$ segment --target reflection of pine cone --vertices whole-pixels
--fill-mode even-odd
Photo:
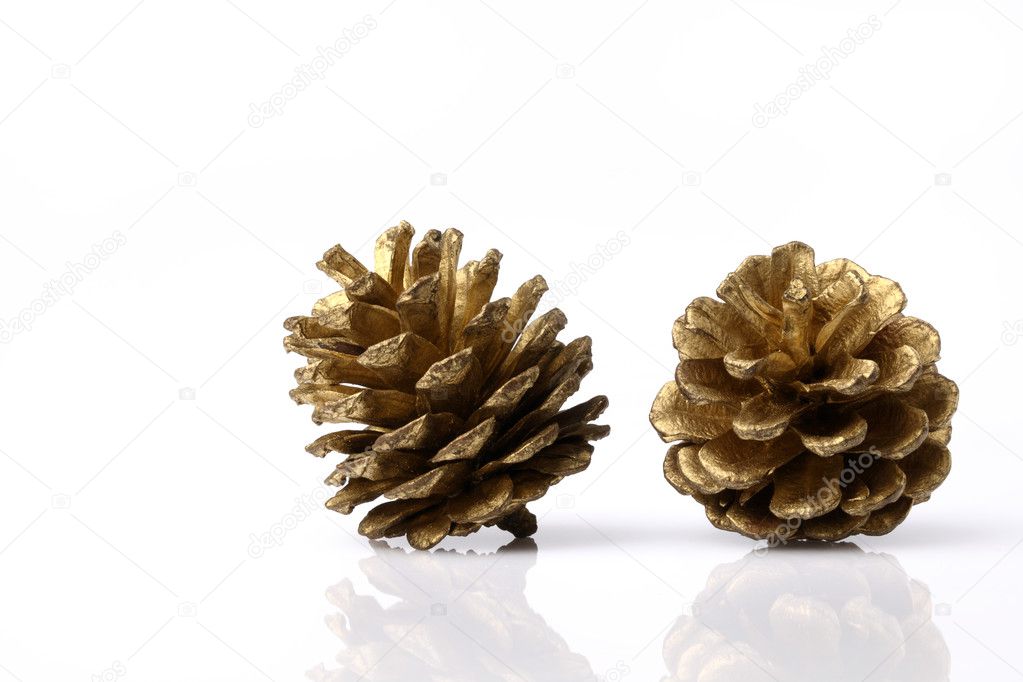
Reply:
[[[841,259],[815,265],[813,250],[797,241],[774,250],[771,256],[751,256],[723,281],[717,293],[724,302],[705,297],[694,300],[674,326],[673,337],[680,359],[674,380],[663,386],[651,410],[651,421],[665,442],[682,441],[669,449],[664,464],[665,477],[679,491],[701,502],[714,526],[756,538],[805,538],[837,540],[855,533],[885,535],[905,519],[913,504],[925,501],[950,471],[950,421],[958,400],[958,387],[935,370],[940,344],[937,332],[926,322],[900,314],[907,300],[897,282],[871,275],[850,260]]]
[[[373,587],[388,596],[386,608],[374,597],[358,595],[349,579],[328,590],[329,601],[341,611],[327,620],[329,626],[346,647],[336,658],[342,667],[331,671],[321,665],[307,675],[316,682],[392,681],[475,682],[486,680],[572,682],[592,682],[596,676],[585,658],[571,650],[568,645],[530,606],[524,596],[526,573],[536,562],[536,545],[532,539],[517,539],[494,554],[481,555],[441,550],[431,553],[411,553],[372,542],[375,555],[360,561],[360,568]]]
[[[826,680],[833,682],[875,680],[936,682],[950,679],[950,655],[940,631],[931,619],[932,607],[929,590],[922,584],[908,577],[893,556],[865,553],[852,544],[835,544],[808,553],[777,549],[752,553],[737,562],[717,567],[707,579],[707,585],[693,603],[693,616],[682,616],[666,637],[662,653],[670,674],[662,682],[722,682],[741,679],[747,682]]]
[[[500,253],[491,250],[480,260],[457,266],[463,236],[456,230],[432,231],[411,251],[412,227],[404,222],[381,235],[376,244],[374,273],[338,245],[328,251],[318,266],[344,288],[315,303],[312,316],[288,318],[285,347],[310,359],[295,375],[299,385],[291,394],[295,401],[314,405],[314,422],[361,422],[368,428],[329,433],[308,446],[309,452],[321,457],[333,451],[350,455],[326,481],[343,487],[326,505],[344,514],[383,495],[393,500],[374,507],[360,525],[359,532],[372,538],[406,535],[415,548],[428,549],[448,535],[465,535],[494,524],[522,537],[536,531],[536,518],[524,508],[527,502],[542,497],[550,486],[588,466],[593,449],[589,442],[606,436],[609,428],[589,423],[607,407],[603,395],[566,410],[560,410],[592,367],[590,338],[584,336],[565,345],[555,339],[568,320],[555,308],[526,325],[547,287],[539,276],[523,284],[512,297],[489,301],[497,280]]]

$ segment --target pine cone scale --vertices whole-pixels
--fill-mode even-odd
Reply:
[[[913,500],[907,497],[903,497],[898,500],[878,510],[871,513],[857,530],[861,534],[876,536],[884,535],[890,532],[907,518],[913,505]]]
[[[868,521],[869,515],[853,515],[839,508],[826,515],[804,521],[804,534],[807,539],[834,542],[841,540],[858,531]]]
[[[449,462],[440,465],[403,482],[387,491],[386,497],[393,500],[404,499],[420,499],[448,495],[458,491],[464,478],[471,470],[471,465],[467,462]]]
[[[484,447],[490,440],[496,427],[496,419],[490,418],[451,440],[440,448],[437,453],[430,459],[430,463],[439,463],[472,459],[478,456]]]
[[[365,389],[343,397],[321,400],[319,393],[310,396],[314,406],[313,421],[317,423],[362,423],[373,427],[396,428],[417,417],[415,397],[400,391],[389,389]]]
[[[810,402],[790,395],[762,393],[743,402],[737,415],[732,422],[732,429],[743,440],[768,441],[777,438],[787,431],[792,422],[802,413],[814,405]]]
[[[949,451],[944,445],[928,440],[922,446],[899,462],[900,468],[905,472],[906,480],[905,495],[915,500],[927,498],[945,479],[950,472],[951,460]]]
[[[844,465],[843,459],[835,457],[821,457],[809,452],[803,452],[779,467],[773,478],[773,491],[769,504],[770,511],[776,518],[805,520],[823,516],[838,508],[841,502],[841,495],[829,488],[821,488],[821,481],[837,480]]]
[[[440,361],[444,356],[434,344],[412,332],[404,332],[369,347],[357,357],[357,363],[387,384],[405,392],[411,392],[415,387],[416,381],[436,362]]]
[[[892,350],[876,350],[870,358],[880,367],[879,374],[875,382],[875,386],[889,392],[901,392],[909,390],[922,373],[925,366],[921,359],[920,355],[912,346],[904,345]]]
[[[901,467],[889,460],[879,460],[870,469],[866,470],[858,488],[855,494],[846,495],[842,501],[841,507],[847,514],[855,516],[865,516],[886,506],[898,500],[907,490],[907,476]]]
[[[897,400],[876,401],[861,408],[860,414],[868,423],[868,432],[862,444],[867,451],[877,453],[879,457],[896,460],[901,459],[921,446],[931,433],[928,415],[925,411]]]
[[[379,436],[379,432],[362,430],[349,430],[328,434],[317,439],[306,448],[307,452],[321,458],[332,452],[337,452],[343,454],[355,454],[361,452],[374,443]]]
[[[733,430],[705,443],[699,450],[698,457],[705,471],[725,488],[733,490],[742,490],[758,484],[772,474],[776,470],[804,450],[799,439],[793,432],[788,432],[783,436],[773,440],[757,441],[748,441],[743,439]]]
[[[684,446],[674,446],[670,449],[667,457],[665,467],[673,471],[677,469],[679,473],[674,477],[680,484],[704,494],[711,495],[722,492],[725,488],[717,479],[709,473],[702,463],[699,456],[702,445],[686,445]]]
[[[651,413],[652,424],[665,442],[680,441],[703,442],[727,432],[731,428],[732,420],[739,412],[734,403],[725,401],[706,403],[685,401],[677,382],[668,382],[663,386],[655,399]]]
[[[804,448],[820,457],[830,457],[852,449],[862,444],[866,439],[869,427],[867,421],[856,412],[838,413],[833,418],[826,418],[816,422],[792,428],[800,438]]]
[[[409,450],[413,451],[429,449],[440,447],[451,437],[457,433],[463,422],[458,416],[450,413],[427,413],[402,426],[383,434],[378,434],[373,443],[373,451],[380,452],[391,450]]]
[[[512,498],[515,486],[510,476],[504,475],[490,478],[482,482],[479,487],[460,496],[450,499],[446,504],[446,512],[454,523],[482,523],[490,520],[502,510]]]

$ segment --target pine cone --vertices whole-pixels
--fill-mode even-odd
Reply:
[[[314,405],[314,423],[358,422],[367,428],[329,433],[306,447],[316,457],[335,451],[348,455],[325,482],[342,488],[325,506],[346,515],[358,505],[384,496],[391,500],[374,507],[360,524],[359,532],[373,539],[406,535],[413,548],[428,549],[448,535],[464,536],[493,524],[522,538],[536,531],[536,519],[525,507],[564,477],[587,469],[593,449],[589,442],[607,436],[608,427],[590,424],[608,406],[602,395],[564,411],[560,410],[592,367],[589,336],[562,345],[555,337],[568,324],[565,315],[556,308],[527,323],[548,286],[541,276],[527,281],[512,297],[491,301],[502,254],[493,250],[457,270],[463,235],[456,230],[430,231],[410,253],[413,228],[404,222],[384,232],[376,242],[374,271],[370,271],[339,245],[327,251],[317,266],[344,288],[316,302],[311,315],[286,320],[285,348],[308,357],[308,365],[295,372],[299,386],[290,393],[297,403]]]
[[[776,248],[771,256],[748,257],[717,289],[721,301],[705,297],[694,300],[674,325],[673,340],[680,357],[674,380],[662,386],[651,411],[651,422],[665,442],[673,442],[664,461],[664,476],[678,491],[703,503],[712,525],[755,538],[837,540],[856,533],[885,535],[906,518],[912,505],[926,501],[950,471],[950,422],[958,401],[957,385],[937,372],[940,344],[938,333],[927,322],[900,314],[907,301],[897,282],[870,274],[850,260],[838,259],[815,266],[812,248],[795,242]]]

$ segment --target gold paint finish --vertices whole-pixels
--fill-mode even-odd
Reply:
[[[651,422],[665,442],[673,443],[664,460],[664,476],[673,487],[703,504],[713,526],[755,538],[779,541],[798,539],[839,540],[853,534],[884,535],[904,520],[914,504],[925,502],[950,472],[950,422],[958,401],[958,387],[936,371],[941,342],[935,329],[922,320],[902,315],[907,299],[896,281],[873,275],[846,258],[815,265],[813,249],[794,241],[775,249],[770,256],[750,256],[718,287],[719,300],[704,297],[694,300],[673,326],[673,338],[680,360],[674,379],[661,387],[650,413]]]
[[[592,424],[608,405],[603,395],[568,409],[561,409],[592,368],[590,338],[582,337],[564,345],[555,338],[568,322],[557,308],[529,321],[548,285],[538,276],[522,285],[512,297],[490,301],[496,285],[501,254],[491,249],[480,259],[458,267],[463,235],[456,230],[431,230],[413,247],[413,227],[404,221],[377,239],[372,272],[339,245],[327,251],[317,266],[343,288],[316,302],[311,315],[286,319],[285,348],[307,357],[307,364],[294,373],[299,386],[290,392],[296,403],[312,405],[314,423],[361,423],[365,428],[333,432],[318,438],[306,450],[321,458],[334,451],[347,455],[325,482],[341,488],[325,505],[346,515],[358,505],[388,498],[369,512],[359,526],[360,533],[374,539],[405,535],[413,548],[428,549],[449,535],[463,536],[495,524],[521,538],[536,531],[536,519],[524,505],[543,496],[551,486],[589,466],[593,441],[608,435],[609,427]]]

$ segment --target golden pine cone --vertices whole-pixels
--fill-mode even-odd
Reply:
[[[285,348],[308,357],[308,364],[295,372],[298,385],[290,394],[297,403],[314,405],[314,423],[362,423],[367,428],[329,433],[306,447],[316,457],[335,451],[348,455],[325,482],[342,488],[325,506],[346,515],[356,506],[383,496],[391,500],[373,507],[358,527],[360,533],[374,539],[406,535],[413,548],[429,549],[448,535],[464,536],[493,524],[522,538],[536,531],[536,519],[525,507],[564,477],[587,469],[593,449],[589,442],[607,436],[608,427],[590,423],[608,406],[602,395],[568,409],[560,409],[592,368],[589,336],[562,345],[555,337],[568,324],[564,313],[556,308],[528,322],[548,286],[539,275],[523,284],[512,297],[490,301],[497,279],[501,254],[494,250],[457,268],[463,235],[455,229],[428,232],[412,250],[413,227],[404,221],[377,239],[372,272],[339,245],[326,252],[318,267],[343,287],[314,304],[312,315],[287,319]]]
[[[716,290],[721,301],[705,297],[694,300],[673,326],[673,340],[680,357],[674,380],[663,386],[653,404],[649,419],[664,441],[672,444],[664,460],[664,476],[678,491],[701,502],[714,526],[758,539],[841,539],[853,534],[882,535],[906,519],[912,505],[926,501],[950,471],[950,422],[958,401],[958,388],[935,369],[941,345],[937,331],[924,321],[901,315],[907,300],[897,282],[870,274],[850,260],[839,259],[815,265],[813,249],[794,241],[773,250],[773,255],[748,257]]]

